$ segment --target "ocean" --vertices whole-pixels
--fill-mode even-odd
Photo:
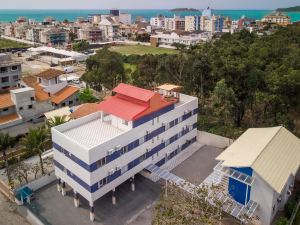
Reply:
[[[24,16],[28,19],[34,19],[37,21],[42,21],[46,16],[51,16],[60,21],[67,19],[70,21],[74,21],[78,17],[86,17],[90,14],[105,14],[109,13],[109,10],[47,10],[14,10],[12,9],[8,10],[0,9],[0,22],[12,22],[21,16]],[[272,13],[272,10],[213,10],[214,15],[228,16],[234,19],[238,19],[244,16],[256,19],[261,19],[268,14]],[[148,20],[154,16],[160,15],[164,15],[171,18],[174,14],[183,16],[190,15],[201,15],[201,12],[185,12],[175,13],[169,10],[137,10],[129,9],[127,10],[121,10],[121,12],[126,12],[132,14],[132,20],[135,20],[136,16],[141,16]],[[290,12],[292,13],[287,13],[292,19],[293,22],[300,21],[300,12]]]

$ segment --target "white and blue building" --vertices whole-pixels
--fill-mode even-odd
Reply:
[[[113,204],[117,203],[114,193],[119,185],[128,180],[132,181],[132,190],[134,190],[134,176],[142,171],[150,164],[161,166],[177,157],[190,148],[196,140],[197,134],[198,98],[178,93],[180,87],[168,84],[160,86],[153,91],[147,90],[124,84],[120,84],[113,91],[114,95],[99,104],[99,112],[77,119],[56,127],[52,128],[52,135],[54,154],[55,173],[58,179],[58,189],[64,196],[66,184],[74,190],[74,206],[79,207],[79,195],[86,199],[90,205],[90,219],[94,221],[94,202],[111,191]]]

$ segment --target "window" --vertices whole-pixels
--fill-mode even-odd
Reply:
[[[154,138],[152,138],[152,143],[154,143]]]
[[[121,150],[121,154],[124,154],[128,152],[128,146],[124,146]]]
[[[22,109],[23,111],[23,107],[19,107],[20,112]]]
[[[67,173],[67,169],[64,167],[63,171],[66,173]]]
[[[178,123],[181,123],[182,121],[182,117],[179,117],[178,119]]]
[[[4,108],[3,110],[4,112],[8,111],[8,108]]]
[[[18,75],[14,75],[16,76],[13,76],[13,80],[15,81],[19,80],[19,76]]]
[[[143,162],[146,158],[146,154],[143,154],[143,155],[139,157],[139,161],[140,163]]]
[[[33,101],[36,99],[33,97],[30,98],[32,102]]]
[[[154,125],[154,119],[152,119],[152,125]]]
[[[63,108],[65,105],[66,107],[66,103],[65,102],[61,104]]]
[[[166,123],[165,127],[165,131],[166,130],[170,129],[170,123]]]
[[[79,98],[76,98],[75,101],[78,102],[79,100]]]
[[[160,138],[158,134],[157,136],[157,140],[161,139]]]
[[[69,101],[69,105],[72,105],[73,103],[73,101]]]
[[[105,185],[107,184],[107,178],[105,178],[101,180],[98,182],[98,188],[100,188]]]
[[[97,169],[105,165],[106,163],[106,157],[103,158],[97,161]]]
[[[2,83],[9,82],[9,77],[2,77],[1,80]]]
[[[128,121],[124,120],[122,120],[122,124],[128,126]]]
[[[143,144],[145,141],[145,137],[141,137],[139,140],[139,145]]]
[[[167,146],[170,144],[170,139],[166,139],[164,142],[166,147]]]
[[[13,71],[17,71],[18,70],[18,66],[12,66],[11,69]]]
[[[159,115],[157,118],[157,123],[159,123]]]
[[[32,105],[28,105],[28,109],[32,109],[34,107]]]
[[[8,70],[8,68],[6,67],[1,67],[0,69],[0,73],[6,73]]]

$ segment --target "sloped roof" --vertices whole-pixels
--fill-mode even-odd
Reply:
[[[63,117],[61,116],[66,116],[66,119],[69,119],[69,115],[71,114],[70,109],[67,105],[66,107],[61,108],[54,110],[53,110],[49,112],[44,113],[44,114],[47,119],[55,118],[54,117],[58,116]]]
[[[300,140],[289,131],[283,127],[274,127],[270,128],[255,128],[249,129],[242,135],[230,146],[222,153],[217,158],[217,160],[224,161],[222,165],[230,167],[250,167],[276,191],[276,192],[281,193],[290,175],[294,175],[296,174],[300,164]]]
[[[122,83],[117,86],[117,87],[113,89],[113,92],[127,96],[135,99],[140,100],[144,102],[148,102],[155,94],[155,92],[137,87]]]
[[[58,70],[51,68],[49,69],[48,69],[36,75],[38,77],[43,79],[50,80],[59,76],[65,73],[63,72],[65,71]]]
[[[37,81],[37,77],[35,76],[27,76],[22,78],[23,82],[30,87],[34,88],[35,90],[35,96],[37,101],[45,101],[50,99],[51,98],[48,93],[44,91],[42,87],[41,87]]]
[[[96,103],[87,103],[85,104],[84,104],[80,106],[72,113],[71,112],[70,118],[75,119],[77,119],[91,114],[99,111],[98,106],[98,104]]]
[[[164,84],[159,86],[155,89],[160,89],[168,91],[177,91],[181,89],[183,87],[181,86],[180,86],[172,84]]]
[[[11,97],[10,93],[3,93],[5,94],[0,94],[0,109],[8,108],[13,106],[15,105],[12,100]]]
[[[79,88],[72,86],[68,86],[64,88],[55,94],[54,97],[52,97],[51,101],[56,104],[59,104],[76,93],[77,92],[79,91]]]
[[[11,114],[3,116],[0,117],[0,124],[4,124],[9,122],[21,119],[18,114],[14,113],[12,114]]]

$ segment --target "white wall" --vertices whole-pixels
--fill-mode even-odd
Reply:
[[[225,148],[232,144],[234,140],[224,137],[210,133],[203,131],[198,131],[197,140],[199,143],[220,148]]]

